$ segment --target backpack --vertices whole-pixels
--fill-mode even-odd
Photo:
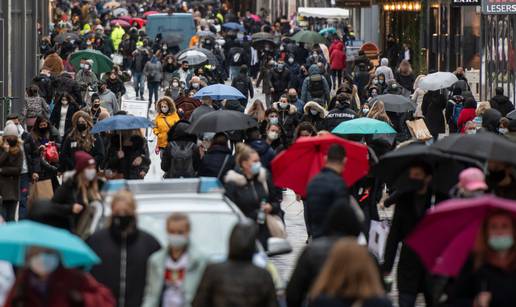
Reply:
[[[238,77],[234,79],[234,84],[233,86],[237,89],[245,96],[247,96],[248,88],[248,81],[243,78]]]
[[[452,122],[456,125],[458,124],[458,119],[461,112],[464,107],[463,103],[456,102],[458,103],[454,103],[451,118]]]
[[[236,52],[235,55],[234,53],[231,59],[232,63],[232,66],[237,66],[241,65],[242,61],[242,56],[240,52]]]
[[[178,177],[190,178],[195,176],[195,172],[193,168],[193,155],[195,144],[190,142],[185,145],[180,145],[175,142],[170,142],[170,151],[169,153],[171,157],[170,170],[169,168],[168,177],[171,178],[180,178]]]
[[[309,83],[308,90],[310,94],[312,99],[315,98],[324,98],[325,93],[324,88],[323,80],[323,76],[319,74],[316,74],[309,77]]]

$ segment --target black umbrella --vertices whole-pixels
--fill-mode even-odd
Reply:
[[[241,112],[226,110],[218,110],[203,115],[188,128],[187,132],[193,134],[199,134],[207,132],[222,132],[239,130],[243,130],[257,126],[257,121],[253,118]]]
[[[258,40],[254,40],[252,41],[252,45],[255,49],[260,50],[273,50],[277,48],[277,44],[272,40],[266,39],[260,39]]]
[[[203,48],[196,47],[194,48],[190,48],[182,50],[176,55],[176,58],[178,58],[184,53],[190,50],[196,50],[201,52],[206,55],[208,59],[208,63],[211,65],[219,66],[219,62],[217,58],[210,50]]]
[[[508,113],[507,114],[505,117],[511,120],[516,120],[516,110],[514,110]]]
[[[399,113],[403,113],[417,110],[416,109],[416,105],[408,98],[404,96],[400,95],[389,94],[385,94],[376,97],[375,101],[379,100],[384,102],[385,110],[389,112]]]
[[[505,162],[516,166],[516,144],[499,135],[489,132],[481,132],[476,134],[468,134],[464,135],[460,134],[452,134],[433,144],[432,147],[447,153],[469,157],[483,161],[490,160]]]
[[[65,32],[56,36],[54,40],[57,43],[62,44],[65,40],[69,39],[70,40],[79,40],[79,35],[75,33],[69,32]]]

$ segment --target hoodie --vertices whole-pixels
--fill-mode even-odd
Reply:
[[[496,95],[491,98],[490,103],[491,107],[497,110],[502,114],[500,115],[505,116],[510,112],[515,109],[514,105],[513,104],[509,99],[507,96],[501,95]]]
[[[109,113],[111,117],[113,114],[119,111],[118,101],[116,96],[111,90],[107,89],[103,92],[99,92],[99,97],[101,101],[101,107],[105,108]]]
[[[388,66],[389,64],[389,60],[386,58],[382,58],[381,61],[381,65],[376,69],[375,74],[377,76],[381,74],[384,74],[386,83],[392,80],[396,80],[395,79],[392,69]]]
[[[275,156],[275,152],[273,148],[265,141],[261,139],[256,139],[251,141],[248,145],[252,148],[259,154],[261,162],[263,167],[269,170],[271,170],[271,162]]]
[[[314,64],[309,67],[308,72],[309,72],[309,76],[305,78],[302,85],[301,94],[301,100],[304,101],[310,101],[314,99],[315,98],[320,98],[324,99],[325,103],[329,101],[330,89],[328,83],[324,77],[321,73],[317,65]],[[312,97],[312,95],[310,92],[310,85],[311,81],[310,78],[316,75],[321,75],[324,91],[324,97]]]

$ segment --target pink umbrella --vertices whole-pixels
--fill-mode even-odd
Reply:
[[[454,199],[443,202],[430,210],[416,228],[405,241],[420,257],[425,266],[433,273],[445,276],[457,276],[469,254],[474,246],[477,237],[485,219],[490,213],[502,210],[508,212],[516,218],[516,202],[491,196],[487,196],[474,199]]]
[[[125,16],[119,16],[118,19],[123,20],[129,22],[131,21],[132,17],[128,15],[123,15]]]
[[[146,17],[157,14],[160,14],[160,12],[156,11],[148,11],[143,14],[145,17]]]
[[[252,19],[256,22],[260,22],[261,20],[262,19],[258,16],[254,14],[251,14],[250,17]]]
[[[135,25],[133,24],[136,23],[138,24],[138,28],[142,28],[146,23],[146,20],[145,20],[141,18],[133,18],[129,21],[131,25]]]
[[[124,20],[119,19],[115,19],[113,20],[109,23],[113,26],[117,24],[118,24],[122,27],[128,28],[129,26],[130,28],[130,23]]]

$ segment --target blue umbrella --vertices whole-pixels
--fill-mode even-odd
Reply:
[[[359,118],[356,119],[345,121],[341,123],[335,128],[332,131],[332,133],[337,134],[357,134],[361,135],[366,134],[393,134],[397,133],[388,123],[378,120],[370,118]]]
[[[234,30],[244,32],[245,30],[245,28],[241,24],[234,22],[223,23],[222,27],[226,28],[230,30]]]
[[[77,236],[65,230],[53,227],[43,224],[27,220],[16,223],[12,222],[0,226],[0,260],[4,260],[18,266],[23,266],[25,262],[26,251],[28,247],[34,246],[51,249],[55,250],[60,253],[62,264],[66,267],[70,267],[89,266],[100,263],[98,256]]]
[[[336,33],[336,29],[333,27],[327,27],[329,28],[325,28],[319,31],[320,36],[321,35],[324,35],[328,33],[329,34],[334,34]]]
[[[114,116],[96,123],[91,132],[94,133],[98,133],[107,131],[126,130],[131,130],[135,129],[152,127],[153,125],[151,121],[144,117],[128,115],[116,115]]]
[[[231,100],[245,99],[246,97],[237,89],[231,86],[226,85],[222,84],[215,84],[203,88],[196,93],[192,98],[200,99],[203,97],[210,97],[215,100],[222,100],[226,99]]]

